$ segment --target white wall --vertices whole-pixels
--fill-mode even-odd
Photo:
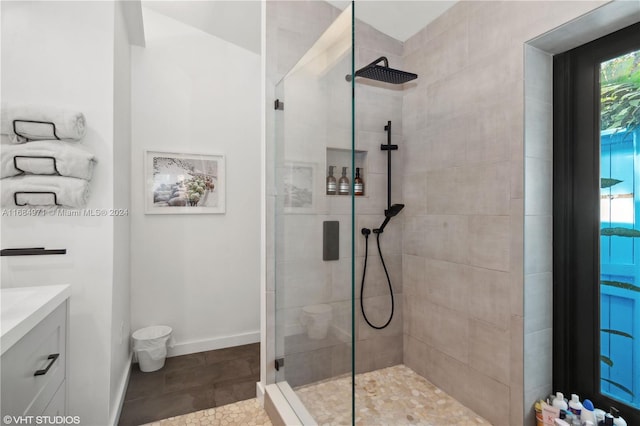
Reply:
[[[112,419],[119,413],[126,387],[131,364],[129,338],[131,329],[130,298],[130,277],[131,273],[130,250],[130,215],[114,217],[113,285],[112,292],[111,344],[110,410]],[[114,85],[113,102],[114,124],[114,158],[113,167],[114,207],[118,209],[130,209],[131,197],[131,89],[131,53],[122,3],[117,1],[114,28]]]
[[[173,327],[176,347],[169,353],[175,355],[259,341],[260,171],[260,57],[256,54],[148,9],[144,9],[146,48],[133,47],[132,54],[132,262],[131,304],[133,329],[155,324],[165,324]],[[226,155],[226,215],[145,215],[143,195],[143,154],[145,149],[176,152],[222,154]]]
[[[2,98],[3,102],[46,104],[64,106],[84,111],[89,129],[81,145],[97,155],[98,162],[91,185],[92,193],[87,208],[114,208],[114,4],[109,2],[2,2]],[[67,248],[67,254],[63,256],[20,257],[2,258],[2,287],[10,287],[67,283],[71,284],[68,389],[69,414],[80,416],[82,424],[102,425],[108,423],[110,392],[112,309],[114,270],[114,219],[109,217],[4,217],[2,221],[2,247],[30,247]]]

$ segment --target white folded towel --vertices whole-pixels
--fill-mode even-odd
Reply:
[[[81,112],[71,111],[56,107],[42,106],[11,106],[3,104],[1,108],[1,114],[0,129],[1,133],[9,135],[12,143],[23,143],[32,140],[50,140],[55,139],[69,141],[76,141],[82,139],[86,133],[85,118]]]
[[[91,179],[95,162],[95,156],[71,143],[58,141],[34,141],[27,144],[11,145],[1,145],[0,150],[0,177],[4,178],[19,175],[23,172],[28,174],[49,175],[59,175],[89,180]]]
[[[2,196],[2,208],[9,208],[23,205],[35,207],[60,206],[74,208],[80,208],[85,206],[89,195],[89,182],[83,179],[61,176],[23,175],[0,180]],[[55,193],[55,196],[50,193]]]

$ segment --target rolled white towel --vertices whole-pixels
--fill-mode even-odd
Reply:
[[[71,143],[58,141],[34,141],[27,144],[13,145],[4,145],[0,147],[0,177],[4,178],[19,175],[23,172],[28,174],[49,175],[59,174],[65,176],[89,180],[91,179],[95,162],[95,156],[87,151],[77,147]]]
[[[49,106],[12,106],[3,104],[1,110],[1,120],[0,125],[1,133],[9,135],[12,143],[23,143],[32,140],[50,140],[54,139],[68,141],[77,141],[83,138],[86,132],[85,116],[80,112]]]
[[[2,195],[2,208],[8,208],[20,206],[43,207],[60,205],[59,206],[74,208],[80,208],[85,206],[89,195],[89,181],[83,179],[61,176],[25,175],[2,179],[0,182]]]

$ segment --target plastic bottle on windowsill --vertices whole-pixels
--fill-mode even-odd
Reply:
[[[593,404],[589,399],[585,399],[582,404],[583,405],[583,409],[581,413],[580,418],[584,425],[588,421],[592,423],[593,425],[597,424],[596,418],[594,412],[595,408]]]
[[[579,400],[579,396],[576,394],[572,394],[571,399],[569,403],[569,410],[575,415],[576,415],[579,419],[581,414],[583,407]]]
[[[614,426],[627,426],[627,423],[623,418],[619,416],[619,411],[614,407],[610,407],[610,412],[613,417],[613,422]]]
[[[565,417],[566,422],[570,424],[572,426],[581,426],[581,422],[580,417],[581,416],[573,414],[572,412],[568,412],[566,418]]]
[[[614,418],[610,413],[606,413],[603,420],[598,423],[599,426],[613,426],[614,424]]]
[[[564,400],[564,396],[562,392],[556,392],[556,396],[554,398],[552,402],[552,406],[561,410],[568,410],[568,406],[566,401]]]

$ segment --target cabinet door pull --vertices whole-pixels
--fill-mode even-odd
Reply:
[[[58,358],[60,354],[56,353],[57,354],[53,354],[49,355],[47,359],[50,360],[49,364],[47,365],[45,369],[41,369],[36,371],[33,376],[36,376],[45,375],[49,370],[53,364]]]

